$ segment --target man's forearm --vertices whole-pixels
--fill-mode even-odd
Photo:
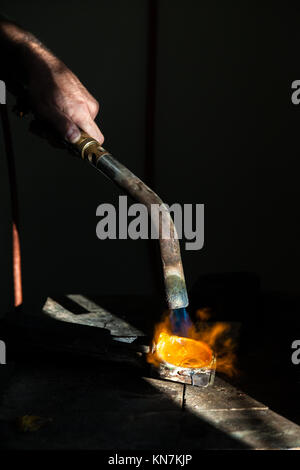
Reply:
[[[7,72],[17,74],[18,81],[27,84],[36,68],[46,67],[50,70],[58,70],[65,65],[50,51],[31,33],[23,29],[15,23],[0,17],[0,45],[2,52],[2,69],[7,76]]]

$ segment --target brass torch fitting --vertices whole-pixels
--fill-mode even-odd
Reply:
[[[97,166],[98,160],[104,155],[109,155],[109,153],[102,147],[100,145],[97,141],[84,132],[82,130],[79,140],[75,143],[73,145],[83,160],[87,160],[91,163]]]

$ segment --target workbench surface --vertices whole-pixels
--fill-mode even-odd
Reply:
[[[14,354],[10,359],[11,336],[7,336],[7,364],[1,368],[2,374],[0,414],[0,446],[4,449],[106,449],[110,450],[137,449],[185,450],[202,449],[284,449],[300,448],[300,427],[289,419],[273,411],[266,405],[252,398],[224,378],[216,377],[214,387],[202,388],[180,384],[151,377],[127,351],[137,342],[142,345],[149,326],[141,329],[142,320],[128,322],[124,313],[116,314],[117,306],[111,310],[84,296],[74,295],[61,300],[48,299],[41,314],[30,315],[26,313],[16,319],[12,315],[9,321],[18,325],[19,336],[14,345]],[[24,416],[37,416],[41,418],[35,429]],[[6,324],[4,330],[11,332],[11,327]],[[115,349],[110,349],[112,335]]]

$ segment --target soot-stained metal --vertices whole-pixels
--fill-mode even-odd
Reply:
[[[216,366],[216,360],[213,355],[211,362],[206,367],[196,368],[180,367],[163,361],[157,366],[153,366],[153,369],[158,376],[165,379],[173,381],[187,384],[202,387],[206,387],[210,385],[213,385],[215,376]]]

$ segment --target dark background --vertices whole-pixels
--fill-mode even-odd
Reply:
[[[300,9],[291,2],[242,2],[158,0],[158,9],[156,62],[149,60],[149,12],[155,3],[140,0],[58,1],[51,2],[4,0],[0,4],[3,12],[33,32],[71,68],[100,103],[98,122],[106,138],[105,145],[117,158],[148,183],[168,203],[205,203],[205,247],[199,251],[181,251],[188,288],[192,287],[199,275],[240,271],[257,273],[263,290],[297,295],[299,291],[299,140],[300,108],[291,103],[291,82],[300,78],[299,55],[300,29],[298,20]],[[153,270],[148,241],[101,241],[96,238],[96,207],[103,202],[117,204],[119,192],[114,185],[90,167],[27,132],[30,119],[20,119],[10,113],[15,147],[20,204],[24,294],[26,299],[34,298],[37,294],[89,292],[101,295],[128,294],[157,294],[156,278],[161,272]],[[1,141],[0,178],[0,241],[1,313],[12,306],[10,215],[7,169]],[[151,128],[146,118],[151,102],[151,90],[155,92],[155,113],[154,140],[151,147]],[[156,90],[149,88],[149,78],[156,82]],[[154,24],[150,36],[155,37]],[[12,106],[14,99],[10,96],[8,101]]]

